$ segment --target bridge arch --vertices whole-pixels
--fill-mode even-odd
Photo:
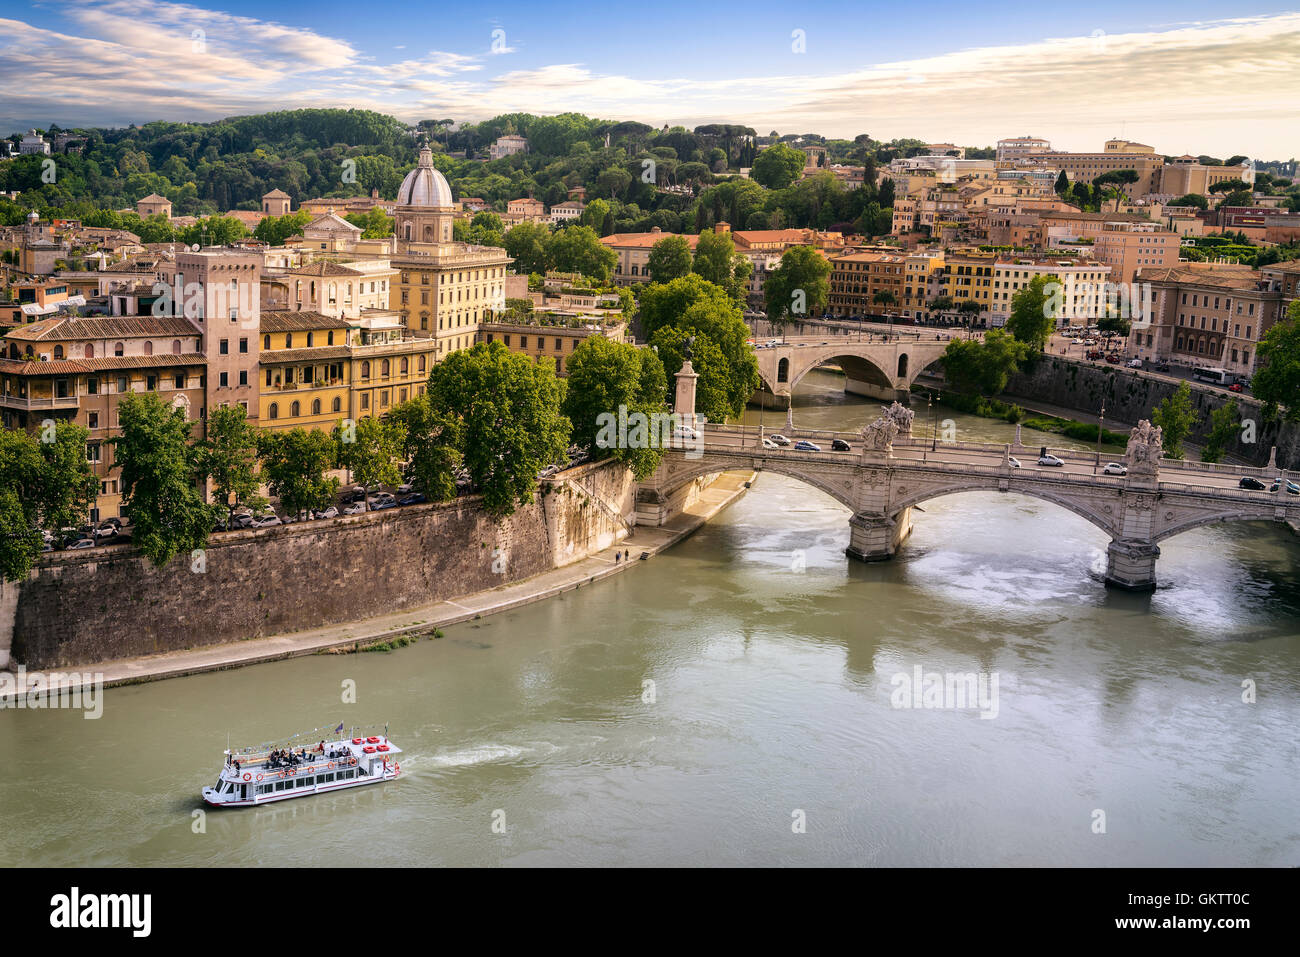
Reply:
[[[1050,487],[1018,487],[1002,489],[999,476],[971,476],[951,485],[922,490],[891,503],[890,507],[891,517],[900,513],[904,510],[931,500],[965,492],[992,491],[1008,494],[1017,494],[1054,504],[1083,518],[1110,538],[1118,537],[1119,532],[1114,519],[1092,510],[1079,502],[1058,494]]]
[[[1219,513],[1197,516],[1168,527],[1156,533],[1152,540],[1157,543],[1200,527],[1229,522],[1252,522],[1271,523],[1279,521],[1270,515],[1262,514],[1258,511],[1251,512],[1245,509],[1235,509]]]
[[[726,459],[711,459],[707,456],[700,460],[687,460],[666,474],[659,484],[659,491],[667,498],[688,483],[703,476],[723,471],[770,471],[799,481],[828,495],[850,510],[857,508],[852,493],[857,484],[852,481],[851,470],[839,469],[814,472],[801,467],[799,463],[783,458],[755,456],[752,460]],[[855,459],[851,465],[858,465]]]

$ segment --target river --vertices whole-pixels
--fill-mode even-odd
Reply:
[[[1106,538],[1083,519],[1046,502],[992,493],[968,493],[926,503],[896,560],[868,566],[845,558],[849,512],[824,495],[778,475],[762,474],[749,493],[682,544],[618,577],[515,611],[447,629],[446,635],[385,654],[324,655],[109,690],[98,721],[74,711],[0,711],[0,803],[6,825],[0,863],[62,866],[495,865],[1299,865],[1300,589],[1295,570],[1300,544],[1285,527],[1241,524],[1200,528],[1163,543],[1155,594],[1134,596],[1101,586]],[[228,735],[241,744],[337,723],[383,726],[405,751],[399,781],[254,809],[200,813],[199,789],[214,779]],[[796,397],[796,422],[819,428],[859,428],[879,404],[843,395],[833,374],[813,373]],[[984,706],[896,707],[925,702],[897,691],[917,670],[986,677]],[[1013,427],[940,409],[967,441],[1010,441]],[[352,681],[356,703],[341,700]]]

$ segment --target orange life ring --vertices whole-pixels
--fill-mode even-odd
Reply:
[[[289,769],[286,773],[287,775],[291,777],[296,775],[296,769]]]
[[[335,762],[331,761],[327,764],[327,769],[333,769],[334,767],[334,763]]]
[[[252,776],[250,772],[245,772],[243,776],[243,781],[247,782],[252,780]]]
[[[352,757],[349,762],[350,766],[355,766],[357,763],[357,759],[354,757]]]

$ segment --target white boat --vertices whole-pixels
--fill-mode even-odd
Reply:
[[[401,772],[396,759],[401,752],[384,734],[319,742],[314,746],[281,749],[264,747],[225,751],[225,764],[215,784],[202,790],[203,801],[214,807],[249,807],[394,780]]]

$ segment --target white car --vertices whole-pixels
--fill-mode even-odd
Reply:
[[[683,439],[694,441],[699,439],[700,435],[698,431],[688,426],[679,426],[674,429],[672,434],[674,438]]]
[[[1100,472],[1104,475],[1111,475],[1122,476],[1127,475],[1128,469],[1122,463],[1112,462],[1105,465]]]
[[[337,517],[339,513],[337,506],[330,505],[326,509],[315,512],[313,516],[317,519],[331,519]]]
[[[776,443],[769,438],[764,437],[762,440],[762,447],[766,449],[774,450],[780,447]]]
[[[1014,457],[1008,456],[1007,462],[1010,467],[1018,469],[1022,467],[1020,462]]]
[[[1059,458],[1051,454],[1046,454],[1039,457],[1038,462],[1038,466],[1058,467],[1062,467],[1065,463]]]
[[[363,513],[365,511],[365,507],[363,503],[357,503],[346,507],[343,511],[343,515],[355,515]]]
[[[273,514],[254,521],[251,527],[256,528],[266,528],[281,525],[282,521],[279,516]]]
[[[1144,363],[1142,359],[1138,358],[1134,358],[1127,363],[1127,366],[1131,368],[1142,368]]]
[[[774,443],[778,446],[788,446],[792,443],[790,439],[778,433],[774,433],[769,437],[770,441]]]

